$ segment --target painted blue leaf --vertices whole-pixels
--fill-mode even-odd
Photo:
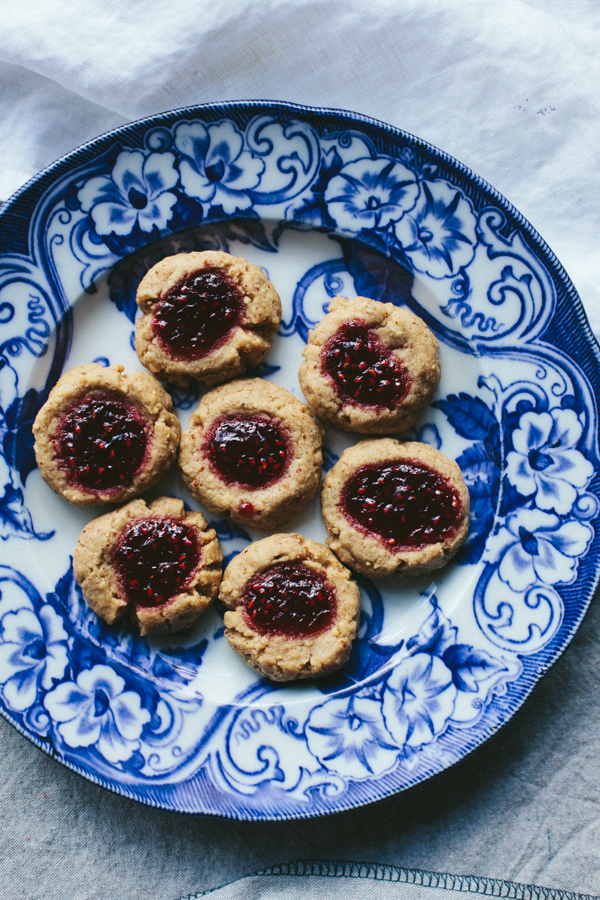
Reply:
[[[481,559],[486,547],[487,537],[492,526],[485,532],[476,532],[471,535],[455,556],[454,560],[457,565],[473,565]]]
[[[252,539],[246,530],[232,522],[220,519],[209,521],[209,526],[215,530],[219,538],[225,540],[241,539],[250,542]]]
[[[330,470],[336,463],[339,459],[339,456],[324,446],[323,446],[322,450],[323,458],[323,471],[326,472]]]
[[[456,642],[457,630],[442,613],[434,596],[430,599],[432,611],[423,624],[419,632],[408,640],[406,646],[408,650],[416,650],[434,655],[440,656],[448,647]]]
[[[245,377],[254,377],[267,378],[282,368],[278,365],[273,365],[263,362],[253,368],[248,370]]]
[[[138,774],[143,769],[146,764],[144,757],[140,751],[136,750],[129,759],[122,763],[124,770]]]
[[[136,667],[142,671],[145,672],[150,670],[152,656],[150,648],[146,639],[137,635],[132,635],[132,640],[125,657],[129,661]],[[120,639],[116,646],[120,647]],[[121,628],[124,626],[118,626]]]
[[[202,657],[208,645],[207,639],[203,638],[202,640],[190,647],[173,647],[165,648],[161,651],[161,655],[167,658],[173,659],[174,663],[181,661],[191,662],[199,666],[202,658]]]
[[[33,448],[34,440],[32,429],[33,422],[39,410],[48,397],[48,390],[37,391],[31,387],[22,398],[16,397],[6,411],[5,418],[7,429],[3,437],[3,454],[8,464],[17,469],[22,483],[24,484],[29,473],[37,467]]]
[[[179,191],[171,191],[177,195],[177,201],[172,210],[172,214],[169,223],[169,228],[174,231],[199,225],[203,217],[203,211],[202,204]]]
[[[454,683],[458,690],[475,693],[478,689],[478,683],[503,670],[502,663],[492,657],[484,650],[476,649],[469,645],[461,644],[455,644],[447,649],[442,656],[442,660],[451,671]]]
[[[64,193],[64,200],[66,208],[72,211],[80,209],[81,205],[78,196],[79,189],[77,183],[71,183]]]
[[[181,410],[186,410],[195,407],[199,402],[201,390],[200,384],[193,380],[190,385],[185,388],[171,384],[168,385],[168,390],[173,400],[174,406]]]
[[[526,498],[518,492],[516,488],[507,480],[505,480],[503,489],[501,506],[499,511],[500,515],[504,516],[522,506],[526,503]]]
[[[0,499],[0,539],[5,540],[13,536],[29,539],[48,540],[53,536],[54,532],[46,533],[37,533],[34,528],[31,515],[23,502],[23,491],[10,484],[6,484],[4,494]]]
[[[481,441],[465,449],[457,461],[463,471],[472,470],[478,473],[497,468],[489,456],[485,443]]]
[[[454,559],[459,564],[473,564],[479,560],[485,548],[486,540],[492,529],[497,506],[500,486],[500,471],[495,462],[490,459],[485,442],[478,442],[464,451],[457,459],[469,490],[471,507],[469,535],[467,541]]]
[[[97,236],[99,243],[103,242],[115,256],[124,257],[133,254],[151,244],[156,245],[161,236],[158,228],[155,224],[150,232],[146,232],[141,229],[137,219],[130,233],[125,235],[119,235],[112,233],[107,235]],[[91,240],[96,233],[92,228],[90,235]]]
[[[366,297],[383,302],[389,302],[398,306],[407,305],[411,300],[413,277],[411,272],[388,255],[386,245],[382,241],[382,253],[358,240],[336,238],[342,248],[346,268],[353,279],[357,295]]]
[[[102,646],[93,644],[91,641],[78,635],[76,631],[73,635],[73,643],[70,654],[70,658],[74,680],[83,671],[93,668],[94,665],[101,664],[105,664],[107,659],[107,654]]]
[[[268,252],[277,252],[277,249],[269,239],[262,220],[257,214],[250,216],[246,213],[247,218],[237,218],[233,220],[225,220],[219,224],[219,229],[226,240],[233,241],[238,241],[245,244],[250,244],[255,247]]]
[[[202,658],[208,645],[207,639],[202,639],[198,644],[188,647],[167,648],[156,654],[152,667],[152,673],[155,677],[162,678],[182,684],[187,684],[197,675],[197,671],[202,662]]]
[[[121,266],[117,264],[110,272],[108,278],[109,295],[111,300],[116,306],[118,310],[124,313],[131,322],[135,322],[138,307],[135,299],[137,286],[145,274],[148,268],[141,260],[127,260],[125,265]]]
[[[240,551],[238,550],[234,550],[228,554],[224,554],[222,564],[223,571],[227,567],[234,557],[238,555]]]
[[[329,154],[324,154],[318,174],[310,189],[312,197],[304,199],[301,205],[293,211],[293,222],[306,224],[313,227],[331,229],[335,227],[335,223],[328,212],[327,205],[324,200],[324,193],[331,178],[338,174],[344,163],[335,147]],[[275,229],[274,239],[278,241],[283,229],[294,225],[289,220],[285,220]]]
[[[79,606],[80,602],[85,602],[79,586],[75,578],[72,565],[72,556],[69,559],[69,566],[64,575],[60,577],[53,591],[47,594],[47,602],[51,604],[54,608],[63,612],[66,618],[73,619],[72,611]]]
[[[498,429],[498,423],[493,413],[479,397],[473,397],[466,393],[462,392],[458,395],[449,395],[446,399],[435,401],[432,405],[442,410],[447,417],[450,423],[459,435],[470,440],[486,441],[494,429]]]
[[[189,671],[187,677],[183,676],[178,670],[176,666],[172,665],[170,661],[168,661],[161,655],[157,653],[152,666],[152,674],[155,678],[162,679],[182,684],[188,684],[190,680],[194,677],[195,672]]]

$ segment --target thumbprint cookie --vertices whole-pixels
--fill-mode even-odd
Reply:
[[[158,380],[148,373],[137,372],[125,376],[122,364],[105,367],[93,363],[73,368],[60,378],[36,417],[33,427],[35,456],[41,476],[54,491],[73,504],[80,506],[123,502],[139,495],[162,477],[170,467],[176,455],[181,429],[170,397]]]
[[[136,619],[141,634],[177,632],[191,625],[209,606],[216,596],[221,578],[222,553],[215,531],[207,528],[206,518],[199,512],[185,512],[183,502],[175,498],[160,497],[148,506],[142,499],[133,500],[125,506],[94,519],[83,529],[76,547],[73,564],[75,576],[90,607],[109,625],[123,619]]]
[[[142,314],[136,322],[136,350],[141,363],[153,373],[185,388],[194,379],[208,385],[214,385],[240,375],[261,362],[270,348],[281,319],[281,301],[275,289],[261,268],[242,259],[220,251],[203,251],[173,255],[162,260],[150,269],[139,284],[136,300]]]
[[[299,375],[299,381],[307,402],[314,414],[324,421],[341,430],[376,435],[397,433],[411,427],[421,410],[430,403],[438,387],[440,376],[437,340],[425,323],[410,311],[363,297],[357,297],[351,300],[336,296],[331,302],[328,313],[310,333]]]
[[[458,465],[442,453],[426,444],[411,442],[402,443],[390,438],[362,441],[346,450],[324,479],[322,491],[323,518],[330,535],[327,542],[342,562],[362,573],[373,576],[396,574],[421,574],[441,567],[455,554],[467,536],[469,524],[469,494]]]
[[[273,535],[248,546],[229,563],[222,581],[219,598],[228,608],[224,618],[226,639],[231,647],[252,668],[274,681],[286,681],[324,676],[340,668],[348,659],[356,633],[360,606],[360,592],[349,572],[325,546],[295,533]]]
[[[189,428],[182,435],[179,462],[183,478],[192,495],[212,513],[229,514],[233,522],[266,530],[277,528],[303,507],[317,493],[322,463],[322,431],[307,407],[282,387],[261,379],[244,379],[221,386],[205,395],[190,419]]]

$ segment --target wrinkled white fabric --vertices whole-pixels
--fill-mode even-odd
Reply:
[[[78,144],[131,119],[190,104],[229,99],[276,99],[356,110],[414,133],[457,157],[509,198],[540,232],[567,269],[583,299],[594,329],[600,333],[600,288],[597,281],[600,171],[596,133],[600,102],[600,7],[591,0],[460,0],[256,0],[103,0],[52,0],[8,0],[2,5],[0,36],[0,197],[6,198],[38,170]]]
[[[0,198],[4,200],[38,171],[74,147],[132,119],[189,104],[238,99],[272,99],[355,110],[416,134],[456,157],[504,194],[534,225],[564,265],[580,293],[593,328],[600,336],[600,140],[600,4],[593,0],[191,0],[5,0],[0,6]],[[136,805],[84,781],[42,754],[4,722],[0,722],[0,897],[66,900],[168,900],[230,882],[268,865],[301,858],[358,859],[460,874],[469,873],[600,895],[600,786],[597,774],[600,731],[599,611],[592,609],[571,646],[508,728],[471,758],[420,788],[371,807],[318,821],[252,824],[180,816]]]

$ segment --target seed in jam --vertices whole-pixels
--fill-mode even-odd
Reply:
[[[200,561],[201,554],[194,528],[174,518],[155,516],[135,519],[121,531],[113,553],[113,562],[124,599],[137,606],[148,607],[160,606],[185,590]]]
[[[265,414],[246,415],[240,414],[224,414],[214,422],[206,440],[205,447],[212,467],[220,478],[228,483],[251,489],[260,489],[271,485],[285,474],[291,458],[290,447],[287,431],[279,420]]]
[[[182,280],[156,305],[152,325],[159,342],[172,358],[183,360],[195,360],[214,350],[224,342],[233,328],[240,324],[244,308],[244,295],[240,287],[220,268],[206,267]]]
[[[408,372],[379,339],[376,333],[360,320],[352,320],[342,325],[323,347],[322,356],[322,366],[333,381],[338,394],[344,401],[360,406],[393,409],[399,405],[406,396],[410,388],[410,377]]]
[[[119,394],[101,390],[94,390],[72,404],[61,417],[54,440],[57,461],[65,472],[69,481],[80,488],[96,491],[108,491],[130,485],[144,462],[149,441],[149,424],[139,409]]]
[[[348,480],[343,490],[340,505],[345,515],[363,531],[373,532],[391,552],[407,549],[413,549],[445,540],[454,536],[460,523],[462,504],[459,494],[449,482],[434,471],[417,461],[403,460],[362,466]]]
[[[244,614],[250,626],[260,634],[281,635],[291,639],[314,636],[323,632],[333,623],[337,606],[335,592],[322,573],[300,562],[287,562],[273,565],[267,570],[255,576],[247,583],[243,593]]]

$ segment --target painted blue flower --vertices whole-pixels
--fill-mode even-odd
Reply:
[[[425,273],[434,278],[444,278],[456,275],[460,268],[469,265],[474,256],[477,240],[475,231],[477,220],[470,203],[458,189],[443,181],[433,181],[422,185],[421,195],[415,209],[396,224],[394,233],[417,271]]]
[[[444,729],[453,712],[457,693],[451,671],[439,657],[424,653],[416,653],[399,663],[388,680],[383,697],[383,716],[388,730],[400,746],[414,750],[433,741]]]
[[[0,682],[3,686],[3,697],[12,709],[22,712],[35,704],[40,687],[48,691],[58,679],[62,678],[68,664],[67,647],[67,634],[64,629],[61,618],[50,605],[43,605],[37,617],[30,609],[24,608],[4,615],[1,625],[2,629],[0,649]]]
[[[393,767],[398,755],[398,748],[394,746],[385,728],[380,703],[374,699],[352,697],[348,699],[333,699],[312,710],[306,726],[306,737],[309,750],[323,766],[345,777],[356,779],[378,776]]]
[[[527,412],[520,418],[519,427],[512,434],[514,450],[508,453],[506,472],[507,478],[523,496],[535,496],[536,505],[543,510],[553,510],[560,514],[567,514],[576,502],[578,494],[577,488],[584,488],[593,474],[593,465],[575,448],[583,432],[583,427],[574,410],[557,408],[543,413]]]
[[[583,555],[594,534],[591,526],[574,519],[562,522],[558,516],[535,509],[520,509],[507,517],[499,532],[488,540],[487,556],[495,560],[501,559],[498,570],[499,577],[514,591],[523,592],[538,582],[550,585],[573,582],[576,577],[578,558]]]
[[[231,122],[227,121],[205,127],[200,121],[178,125],[175,135],[175,144],[178,151],[185,157],[180,164],[181,182],[187,194],[209,206],[221,206],[226,214],[231,214],[251,207],[251,200],[246,192],[255,188],[259,185],[265,166],[262,160],[243,149],[244,138]]]
[[[59,685],[45,696],[44,705],[53,720],[60,723],[57,730],[70,747],[87,747],[96,745],[99,752],[111,763],[127,760],[139,746],[139,738],[144,726],[151,718],[150,713],[141,707],[140,695],[132,691],[125,691],[125,681],[107,665],[96,665],[92,669],[81,672],[76,681],[70,681]]]
[[[340,229],[356,233],[362,229],[384,227],[392,221],[397,221],[409,210],[413,209],[419,194],[419,186],[414,173],[401,163],[385,158],[376,159],[362,158],[346,164],[336,176],[331,179],[324,194],[329,213]]]
[[[150,232],[155,228],[164,229],[172,216],[172,209],[178,198],[171,190],[177,184],[179,176],[174,167],[175,158],[172,153],[152,153],[146,157],[141,150],[120,152],[110,176],[98,176],[91,179],[79,190],[78,196],[82,209],[91,214],[98,235],[129,235],[137,223],[143,232]]]

